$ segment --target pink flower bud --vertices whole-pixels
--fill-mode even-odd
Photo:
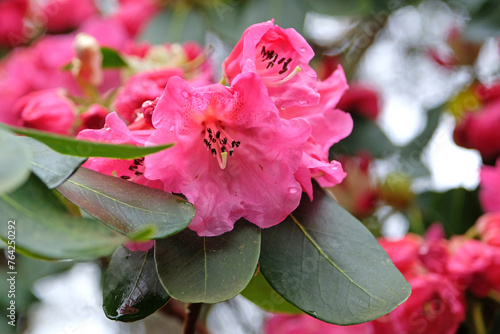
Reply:
[[[476,226],[477,230],[481,237],[481,240],[487,244],[493,246],[500,247],[500,212],[491,213],[485,214],[479,218],[477,222],[476,221]]]
[[[56,89],[37,91],[29,94],[19,99],[14,107],[15,112],[19,115],[19,120],[18,125],[61,134],[70,134],[75,118],[75,107],[71,101],[65,97],[61,91]]]

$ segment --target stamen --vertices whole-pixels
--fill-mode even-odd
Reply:
[[[216,156],[218,162],[221,169],[225,169],[227,166],[227,156],[234,156],[234,149],[240,145],[240,141],[237,141],[231,138],[231,137],[224,129],[224,127],[220,121],[215,121],[215,123],[209,123],[204,132],[205,136],[203,140],[205,145],[207,146],[213,156]],[[229,147],[228,143],[232,143]]]
[[[266,83],[270,86],[278,86],[288,81],[294,77],[295,75],[301,71],[301,68],[299,66],[295,66],[297,67],[288,75],[284,78],[280,80],[272,82],[270,82]]]

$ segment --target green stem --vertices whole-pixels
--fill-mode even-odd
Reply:
[[[491,289],[488,294],[488,297],[493,300],[498,304],[500,305],[500,293],[498,291]]]
[[[480,301],[475,299],[472,303],[472,313],[473,321],[476,332],[476,334],[487,334],[487,333],[482,313],[482,305]]]

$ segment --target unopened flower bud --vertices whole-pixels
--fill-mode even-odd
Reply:
[[[74,61],[72,70],[75,77],[93,86],[97,86],[103,81],[102,62],[102,54],[97,40],[93,37],[84,33],[79,33],[75,39],[74,46],[77,57]]]

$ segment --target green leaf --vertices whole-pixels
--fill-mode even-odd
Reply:
[[[438,192],[430,191],[422,193],[417,196],[417,203],[420,209],[422,222],[425,228],[436,222],[440,222],[443,226],[447,236],[464,234],[469,228],[473,226],[476,221],[483,213],[478,197],[478,189],[472,191],[462,188],[455,188],[442,193]],[[410,229],[412,229],[412,223],[410,223]]]
[[[362,117],[352,114],[354,125],[352,133],[347,137],[331,147],[330,154],[340,154],[355,155],[363,151],[368,151],[376,158],[383,158],[395,152],[396,147],[387,137],[377,124]]]
[[[16,136],[12,135],[11,133],[0,128],[0,194],[7,193],[15,189],[26,181],[30,174],[29,163],[31,152],[24,144],[16,140]]]
[[[133,145],[115,144],[110,144],[78,140],[71,137],[25,128],[8,126],[4,124],[0,124],[0,126],[8,129],[15,133],[31,137],[45,144],[55,151],[64,154],[68,155],[88,158],[89,157],[98,157],[122,159],[132,159],[142,157],[149,154],[155,153],[173,146],[173,144],[168,144],[155,146],[139,147]]]
[[[155,230],[151,238],[161,238],[174,234],[186,228],[194,215],[194,206],[182,198],[163,191],[124,180],[120,178],[106,175],[81,167],[77,172],[61,185],[57,189],[61,194],[87,212],[121,233],[132,236],[150,225],[154,226]]]
[[[16,139],[29,147],[32,153],[31,158],[29,162],[31,166],[31,170],[46,184],[49,189],[52,189],[58,186],[74,173],[74,171],[87,159],[83,158],[65,155],[56,152],[47,146],[32,138],[26,137],[17,137]]]
[[[262,248],[260,260],[261,272],[272,287],[288,301],[310,315],[324,321],[341,325],[350,325],[370,321],[388,313],[408,298],[411,288],[375,239],[363,225],[327,195],[316,183],[314,189],[314,202],[310,201],[307,195],[303,196],[300,207],[283,222],[271,228],[262,230]]]
[[[259,272],[256,276],[255,275],[241,294],[246,298],[258,306],[269,312],[275,312],[293,314],[302,314],[303,312],[285,300],[271,287],[262,274]]]
[[[155,255],[159,276],[167,292],[172,298],[191,303],[217,303],[234,297],[245,288],[255,272],[260,250],[260,229],[243,219],[237,222],[233,230],[217,237],[200,237],[193,231],[187,229],[176,235],[165,239],[156,240],[155,249]]]
[[[127,62],[122,58],[118,51],[115,50],[107,47],[101,47],[100,49],[103,57],[102,62],[102,68],[119,68],[128,66]]]
[[[115,251],[107,268],[103,276],[103,308],[107,317],[110,319],[126,322],[131,322],[140,320],[150,315],[167,303],[170,298],[165,291],[159,280],[154,259],[154,250],[152,249],[146,252],[136,251],[130,251],[122,246]]]
[[[16,250],[26,255],[46,259],[71,259],[88,260],[111,254],[117,246],[129,240],[127,238],[109,229],[96,220],[77,217],[72,217],[58,199],[33,173],[29,180],[22,187],[11,193],[0,196],[0,211],[4,220],[15,220],[15,234]],[[4,227],[0,229],[0,238],[5,241],[9,238],[8,230]]]

